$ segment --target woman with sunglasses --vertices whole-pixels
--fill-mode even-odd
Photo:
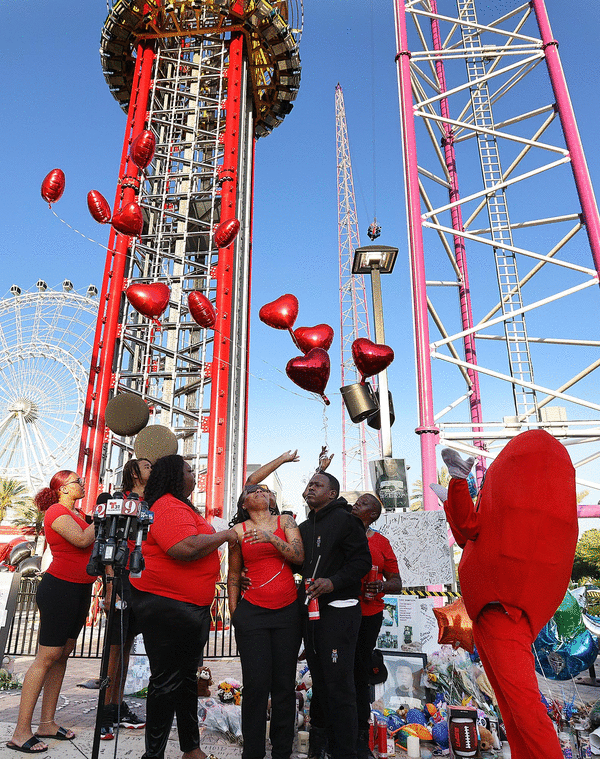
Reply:
[[[144,496],[155,517],[143,547],[145,568],[139,577],[131,576],[131,598],[136,620],[142,632],[151,670],[146,707],[145,759],[163,759],[175,714],[183,759],[205,759],[207,755],[200,747],[196,674],[210,631],[210,612],[220,568],[218,548],[225,543],[236,544],[238,535],[231,529],[218,532],[196,511],[189,498],[195,487],[195,477],[191,466],[179,454],[160,458],[154,463],[144,491]]]
[[[228,596],[230,612],[241,662],[244,690],[242,705],[243,759],[262,759],[265,755],[265,738],[268,698],[271,693],[270,739],[272,747],[272,759],[289,759],[293,745],[296,709],[295,692],[296,664],[301,638],[300,620],[296,588],[291,564],[301,565],[305,557],[299,530],[292,516],[277,514],[272,493],[266,485],[247,484],[238,501],[237,515],[231,521],[239,542],[229,550]],[[251,586],[241,593],[241,575],[244,566]]]
[[[59,726],[55,721],[55,712],[68,658],[75,646],[76,640],[85,622],[89,607],[94,577],[89,576],[86,571],[94,540],[94,524],[88,525],[76,504],[85,495],[84,482],[74,471],[62,470],[53,476],[48,487],[41,490],[34,498],[36,506],[45,513],[44,526],[46,540],[50,547],[53,558],[38,587],[36,599],[40,614],[39,645],[36,656],[24,679],[17,724],[11,740],[7,744],[8,748],[25,753],[36,753],[48,750],[47,739],[72,740],[75,736],[72,731]],[[32,730],[33,712],[43,687],[42,705],[38,731],[34,734]]]

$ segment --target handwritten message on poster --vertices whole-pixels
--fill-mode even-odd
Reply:
[[[443,511],[384,513],[374,527],[390,541],[398,562],[400,573],[404,588],[427,585],[448,584],[453,581],[450,551],[448,543],[446,519]]]

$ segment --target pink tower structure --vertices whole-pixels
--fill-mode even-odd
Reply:
[[[114,211],[136,201],[145,215],[142,233],[137,239],[111,231],[85,410],[79,464],[88,481],[88,496],[93,504],[100,480],[104,488],[119,483],[122,465],[133,454],[134,440],[109,431],[103,414],[108,400],[117,393],[130,392],[143,399],[151,410],[150,423],[167,427],[177,436],[179,453],[192,465],[198,478],[196,505],[205,505],[207,515],[230,513],[244,478],[246,447],[247,383],[252,225],[254,148],[256,138],[266,136],[292,109],[300,81],[299,37],[302,9],[301,0],[123,0],[112,3],[101,36],[101,58],[107,84],[128,116]],[[168,306],[158,325],[132,308],[123,294],[129,284],[167,283],[171,292]],[[217,309],[215,329],[203,329],[191,318],[187,296],[200,291]],[[153,161],[142,173],[130,158],[132,141],[144,130],[151,130],[157,142]],[[220,249],[214,241],[214,231],[221,222],[236,218],[241,228],[234,240]]]
[[[341,352],[341,386],[358,382],[360,378],[354,364],[351,351],[352,343],[359,337],[371,338],[364,275],[352,273],[353,256],[360,243],[348,133],[343,92],[339,83],[335,91],[337,177],[338,199],[338,236],[340,279],[340,330]],[[381,459],[381,447],[378,436],[369,429],[364,421],[358,424],[352,423],[342,400],[342,490],[369,490],[369,453],[373,459]]]
[[[600,438],[600,411],[592,375],[600,366],[600,344],[591,314],[598,312],[598,274],[600,270],[600,220],[567,86],[543,0],[528,2],[481,3],[476,0],[455,0],[438,8],[438,0],[394,0],[397,40],[397,58],[417,364],[418,409],[425,508],[438,508],[437,498],[426,485],[436,481],[436,447],[438,443],[477,457],[480,481],[489,460],[506,441],[522,430],[544,427],[568,446],[582,445],[583,458],[573,461],[578,469],[600,457],[594,442]],[[600,490],[600,483],[579,477],[578,484]]]

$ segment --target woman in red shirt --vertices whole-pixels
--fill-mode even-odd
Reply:
[[[89,607],[94,577],[89,576],[86,571],[94,540],[94,526],[87,523],[75,505],[84,495],[84,482],[75,472],[64,470],[54,475],[48,487],[41,490],[35,497],[36,507],[45,512],[44,523],[45,536],[51,550],[53,558],[38,587],[36,599],[40,614],[39,648],[35,658],[24,679],[17,724],[11,740],[6,747],[26,753],[37,753],[48,749],[45,739],[72,740],[75,736],[72,731],[59,726],[55,721],[55,712],[68,658],[75,646],[76,640],[85,622]],[[37,733],[33,735],[32,726],[33,712],[42,689],[43,693],[41,716]]]
[[[296,587],[290,564],[301,565],[304,559],[304,550],[298,527],[290,515],[277,515],[271,503],[271,491],[264,485],[246,485],[238,503],[238,511],[232,522],[240,542],[229,551],[228,595],[230,612],[241,662],[244,688],[242,703],[242,730],[244,742],[242,759],[262,759],[265,755],[265,738],[268,698],[271,693],[270,739],[272,747],[272,759],[289,759],[293,745],[295,721],[295,688],[296,664],[301,638],[301,629]],[[244,565],[251,585],[241,596],[241,572]]]
[[[132,588],[132,604],[138,624],[142,632],[151,670],[146,709],[145,759],[162,759],[175,714],[183,759],[205,759],[206,755],[200,748],[197,706],[197,688],[196,673],[210,632],[210,611],[220,567],[218,547],[227,542],[231,545],[237,543],[237,533],[233,530],[218,532],[195,510],[189,499],[195,485],[194,474],[189,464],[178,454],[156,460],[145,488],[145,499],[155,516],[143,549],[145,568],[139,577],[130,576]]]

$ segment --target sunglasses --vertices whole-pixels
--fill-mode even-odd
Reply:
[[[255,492],[260,492],[269,493],[273,492],[265,485],[250,485],[245,488],[245,493],[247,494]]]
[[[77,484],[83,487],[85,483],[85,479],[84,478],[80,478],[78,477],[77,479],[69,481],[70,482],[65,483],[65,485]]]

